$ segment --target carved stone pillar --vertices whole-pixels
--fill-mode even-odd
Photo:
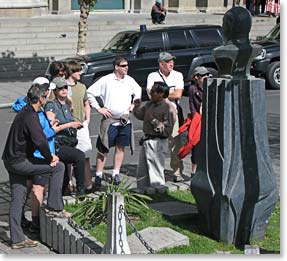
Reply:
[[[202,156],[198,164],[197,172],[191,180],[191,191],[195,198],[205,232],[212,237],[218,240],[239,245],[248,244],[251,240],[263,238],[272,211],[278,199],[278,192],[269,154],[266,121],[265,94],[265,82],[261,79],[257,79],[249,74],[251,61],[260,53],[262,47],[257,45],[251,45],[248,38],[251,27],[252,19],[249,11],[242,7],[233,7],[223,17],[224,45],[214,49],[214,57],[219,70],[219,78],[210,78],[205,82],[204,91],[201,137],[199,147]]]

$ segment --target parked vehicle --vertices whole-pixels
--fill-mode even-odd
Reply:
[[[251,73],[256,76],[265,78],[269,87],[273,89],[280,89],[280,23],[277,23],[266,36],[262,37],[258,37],[256,41],[252,42],[263,46],[263,48],[260,55],[256,57],[252,64]]]
[[[222,30],[220,26],[216,25],[196,25],[192,26],[176,26],[150,29],[146,29],[145,26],[141,26],[141,30],[135,30],[123,31],[116,34],[99,53],[93,53],[82,56],[71,57],[64,60],[65,61],[76,59],[82,64],[83,70],[81,77],[81,81],[88,87],[101,77],[113,71],[113,67],[112,62],[115,56],[120,55],[126,56],[129,62],[129,75],[133,77],[139,84],[145,90],[147,77],[149,73],[158,69],[158,56],[161,51],[167,51],[176,56],[175,70],[182,72],[184,77],[185,85],[188,86],[190,81],[190,74],[196,66],[202,65],[208,67],[213,74],[217,73],[215,63],[213,59],[212,52],[213,48],[222,45],[223,41]],[[142,93],[145,97],[145,91]]]

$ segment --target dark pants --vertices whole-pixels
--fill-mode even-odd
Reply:
[[[155,23],[160,23],[164,21],[165,19],[165,15],[161,14],[162,13],[151,12],[152,22]]]
[[[66,146],[60,146],[58,152],[57,150],[57,155],[62,162],[66,165],[64,178],[63,187],[63,192],[67,186],[69,182],[69,169],[67,165],[69,164],[73,164],[75,177],[76,179],[76,185],[78,190],[82,188],[82,189],[85,188],[84,180],[85,178],[85,154],[81,151],[78,149]]]
[[[49,190],[47,204],[47,208],[57,210],[62,210],[64,206],[62,198],[62,186],[64,174],[64,164],[60,162],[54,167],[50,167],[44,160],[38,159],[32,159],[30,160],[26,160],[22,162],[11,164],[4,162],[5,167],[9,174],[11,194],[10,211],[10,236],[12,244],[26,240],[21,226],[21,219],[23,210],[23,206],[25,202],[27,192],[27,188],[26,181],[34,175],[49,175]]]

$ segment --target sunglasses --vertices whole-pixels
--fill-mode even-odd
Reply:
[[[128,64],[119,64],[118,66],[123,68],[128,67]]]
[[[68,86],[62,86],[64,87],[56,88],[59,90],[68,89]]]

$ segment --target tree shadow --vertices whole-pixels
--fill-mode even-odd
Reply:
[[[12,82],[24,80],[31,80],[39,76],[44,76],[47,68],[50,62],[54,61],[56,59],[53,57],[39,57],[35,51],[31,57],[23,58],[17,58],[15,52],[7,50],[1,53],[0,64],[0,82]]]

